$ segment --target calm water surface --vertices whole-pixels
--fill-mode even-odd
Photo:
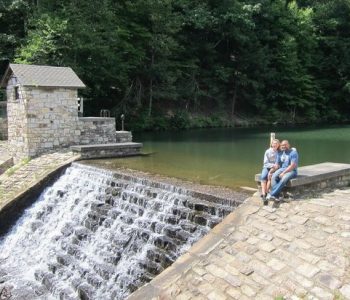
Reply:
[[[90,163],[109,168],[120,167],[130,168],[184,179],[204,184],[220,185],[235,188],[242,186],[255,186],[254,179],[254,174],[261,171],[263,155],[268,145],[270,132],[276,132],[276,137],[280,139],[288,139],[292,145],[297,148],[300,156],[300,166],[328,161],[333,162],[350,163],[350,126],[328,128],[287,128],[283,129],[274,127],[261,129],[215,129],[195,130],[179,132],[143,133],[135,134],[132,140],[144,143],[143,152],[152,154],[145,156],[120,159],[96,160],[90,161]]]

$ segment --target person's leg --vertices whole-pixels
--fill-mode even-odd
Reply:
[[[273,186],[271,191],[270,195],[277,198],[282,189],[287,183],[290,179],[294,178],[297,176],[297,172],[296,171],[293,171],[286,173],[277,184]]]
[[[271,179],[268,179],[267,183],[266,184],[266,193],[268,193],[271,187]]]
[[[261,175],[261,196],[265,196],[267,192],[266,186],[268,175],[269,169],[265,168],[263,168]]]
[[[262,180],[261,183],[261,196],[264,196],[266,193],[267,187],[266,189],[267,184],[266,180]]]
[[[275,171],[272,176],[271,180],[271,184],[272,190],[276,184],[277,185],[280,180],[279,176],[281,172],[282,174],[283,170],[284,169],[279,169]]]

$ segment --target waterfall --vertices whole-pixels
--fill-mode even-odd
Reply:
[[[170,265],[196,241],[202,237],[226,215],[234,209],[230,206],[209,202],[192,197],[185,189],[162,183],[156,184],[148,180],[128,176],[80,164],[74,162],[52,186],[46,188],[31,207],[27,209],[8,234],[0,239],[0,290],[5,287],[15,299],[123,299]]]

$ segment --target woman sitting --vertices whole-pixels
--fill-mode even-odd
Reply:
[[[280,141],[277,139],[273,139],[271,143],[271,147],[265,151],[263,164],[263,168],[261,174],[261,197],[265,205],[269,204],[268,203],[267,199],[266,201],[266,196],[270,188],[271,184],[271,176],[273,172],[277,169],[278,169],[277,161],[280,144]]]

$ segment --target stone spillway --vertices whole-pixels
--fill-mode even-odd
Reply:
[[[5,236],[0,239],[0,291],[5,290],[15,299],[123,299],[170,265],[196,241],[202,237],[234,209],[235,202],[227,201],[210,202],[199,198],[197,194],[169,184],[161,183],[74,163],[52,186],[48,187]]]

